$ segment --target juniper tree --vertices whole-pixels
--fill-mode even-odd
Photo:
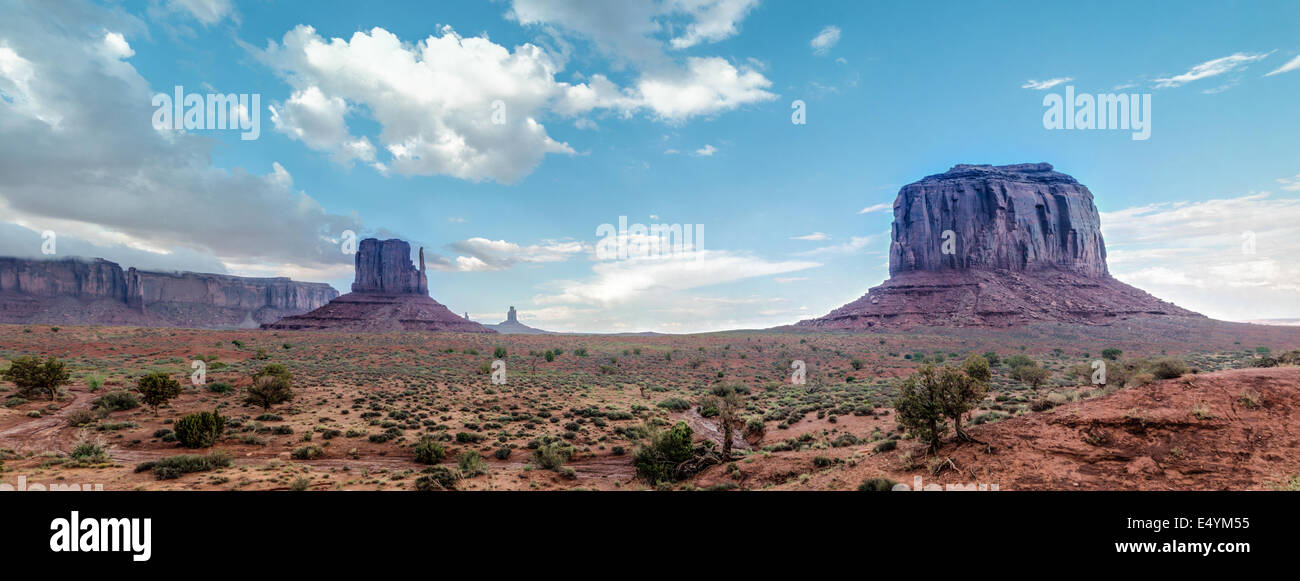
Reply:
[[[142,401],[153,409],[155,416],[159,406],[181,394],[181,387],[178,381],[161,372],[154,372],[143,376],[138,380],[137,389],[141,396]]]
[[[51,356],[42,362],[35,356],[22,356],[12,361],[9,368],[3,373],[3,379],[12,382],[17,386],[19,395],[27,396],[33,393],[47,392],[51,400],[55,398],[59,387],[70,382],[70,374],[67,370],[64,362],[58,360]]]

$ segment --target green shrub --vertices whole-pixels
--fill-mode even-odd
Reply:
[[[472,450],[467,450],[460,454],[458,460],[458,464],[462,477],[469,478],[483,474],[487,474],[489,470],[485,461],[479,452]]]
[[[308,445],[296,448],[291,453],[291,458],[299,460],[309,460],[318,458],[324,455],[323,449],[317,445]]]
[[[446,448],[430,437],[426,437],[416,444],[414,452],[416,462],[424,464],[439,464],[446,456]]]
[[[425,491],[454,490],[458,477],[456,473],[450,469],[444,466],[433,466],[424,470],[414,483],[417,491]]]
[[[225,429],[226,419],[215,410],[211,412],[204,411],[187,415],[177,420],[173,427],[178,441],[184,446],[190,448],[198,448],[209,447],[215,444],[220,438]]]
[[[890,491],[898,483],[887,478],[879,477],[875,477],[864,480],[859,486],[857,490],[861,492],[876,491]]]
[[[183,474],[195,472],[212,470],[217,468],[231,466],[234,457],[226,451],[214,451],[206,455],[186,454],[169,457],[156,461],[141,463],[134,469],[137,473],[151,470],[158,480],[179,478]]]
[[[571,458],[574,451],[572,446],[564,442],[558,441],[541,445],[533,452],[532,460],[539,468],[551,470],[556,470]]]
[[[136,408],[140,405],[138,398],[133,393],[122,390],[113,390],[106,393],[94,401],[94,405],[110,411],[123,411]]]
[[[663,408],[674,411],[684,411],[690,408],[691,406],[690,402],[682,398],[676,397],[671,397],[660,402],[656,405]]]
[[[651,442],[638,449],[634,455],[634,463],[638,476],[653,484],[677,481],[681,476],[678,467],[693,457],[694,453],[692,442],[693,431],[686,423],[679,421],[673,428],[653,434]]]
[[[253,375],[253,385],[248,388],[246,402],[252,405],[258,405],[268,410],[272,405],[293,400],[292,383],[292,374],[281,364],[268,364]]]

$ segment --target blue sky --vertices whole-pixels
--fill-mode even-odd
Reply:
[[[101,256],[130,265],[326,281],[345,293],[351,280],[351,260],[336,249],[342,230],[410,240],[431,255],[430,294],[454,310],[494,323],[514,304],[526,324],[557,330],[686,332],[774,326],[816,316],[858,297],[886,278],[890,206],[900,186],[960,163],[1050,162],[1094,191],[1115,276],[1188,308],[1233,321],[1300,316],[1300,278],[1292,232],[1300,213],[1300,3],[1103,2],[1080,6],[1034,2],[784,2],[751,0],[404,2],[367,3],[170,0],[90,4],[0,1],[0,127],[7,136],[0,157],[0,254],[38,254],[41,230],[59,232],[62,253]],[[190,93],[259,93],[261,137],[246,142],[234,130],[158,131],[151,126],[151,96],[180,84]],[[1042,124],[1044,94],[1079,92],[1152,94],[1150,139],[1133,141],[1128,131],[1048,131]],[[622,216],[632,222],[704,224],[701,253],[659,260],[601,261],[593,256],[597,227]],[[790,123],[795,99],[806,104],[807,124]],[[504,103],[505,124],[488,123],[496,101]]]

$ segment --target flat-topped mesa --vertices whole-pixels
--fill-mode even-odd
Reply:
[[[418,270],[411,260],[409,243],[399,239],[380,240],[373,238],[368,238],[361,241],[355,256],[355,279],[351,288],[352,292],[391,294],[413,294],[428,295],[428,286],[424,265],[423,248],[420,249],[420,264]]]
[[[1012,326],[1035,322],[1107,323],[1129,317],[1167,316],[1192,317],[1202,316],[1161,300],[1109,276],[1099,217],[1091,192],[1072,177],[1055,171],[1048,163],[997,166],[961,164],[902,187],[895,202],[890,251],[890,278],[857,299],[819,318],[802,321],[797,326],[807,328],[856,330],[885,327],[942,326]]]
[[[890,255],[890,276],[906,272],[957,269],[1028,271],[1053,268],[1091,277],[1108,277],[1099,216],[1090,191],[1070,176],[1055,171],[1048,163],[997,166],[961,164],[903,187],[895,200]]]

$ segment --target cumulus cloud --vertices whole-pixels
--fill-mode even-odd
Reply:
[[[0,106],[0,209],[2,220],[34,231],[55,230],[59,236],[101,246],[177,255],[190,252],[215,258],[236,274],[241,273],[231,265],[291,263],[308,268],[328,268],[350,262],[333,242],[343,229],[362,230],[358,218],[331,214],[304,192],[295,189],[289,171],[276,163],[262,169],[263,173],[213,167],[211,159],[212,140],[191,134],[155,130],[151,124],[153,89],[124,57],[131,50],[124,34],[120,40],[106,31],[139,30],[140,23],[115,11],[84,5],[69,13],[50,3],[34,3],[19,17],[0,19],[0,90],[14,106]],[[211,260],[195,260],[195,264],[214,264]]]
[[[1102,213],[1101,222],[1108,249],[1108,263],[1113,276],[1163,298],[1213,317],[1240,320],[1300,315],[1300,308],[1295,299],[1300,289],[1300,268],[1292,258],[1300,252],[1300,243],[1294,235],[1294,224],[1300,220],[1300,199],[1277,197],[1265,192],[1235,197],[1192,202],[1173,202],[1153,204]]]
[[[482,37],[463,37],[448,26],[416,44],[406,43],[382,27],[354,33],[349,39],[321,37],[311,26],[299,25],[258,53],[260,58],[281,73],[295,89],[288,101],[276,108],[272,119],[277,128],[314,149],[328,151],[341,161],[357,159],[373,163],[377,169],[405,175],[446,175],[473,181],[491,180],[514,184],[532,171],[546,154],[574,154],[572,146],[551,139],[541,121],[549,114],[576,118],[579,128],[595,128],[594,122],[579,118],[596,110],[610,110],[627,117],[643,110],[662,120],[676,123],[695,116],[710,115],[776,97],[765,89],[772,83],[747,65],[737,66],[717,57],[689,57],[682,67],[665,67],[643,75],[630,87],[621,88],[602,74],[591,75],[584,83],[572,84],[555,80],[561,66],[550,52],[528,43],[510,49]],[[369,138],[350,135],[345,116],[354,106],[367,112],[380,124],[379,145],[388,155],[378,160]]]
[[[1194,66],[1186,72],[1178,75],[1154,79],[1156,88],[1175,88],[1202,79],[1218,76],[1244,68],[1248,64],[1264,59],[1272,53],[1260,53],[1256,54],[1242,53],[1234,53],[1234,54],[1201,63]]]
[[[282,72],[295,89],[282,118],[286,131],[302,130],[304,143],[323,142],[347,131],[341,119],[345,102],[363,105],[382,126],[380,139],[389,156],[382,167],[403,175],[447,175],[472,181],[491,180],[514,183],[532,170],[546,153],[574,153],[571,147],[550,138],[537,118],[543,106],[563,88],[554,79],[557,66],[544,50],[529,44],[510,50],[483,37],[464,38],[448,27],[411,46],[383,28],[354,33],[350,39],[324,39],[310,26],[299,25],[287,33],[279,44],[271,42],[260,58]],[[288,118],[293,111],[318,122],[313,130]],[[358,151],[364,155],[369,150],[362,145]]]
[[[1035,90],[1046,90],[1051,88],[1074,80],[1073,77],[1060,77],[1044,80],[1037,80],[1031,79],[1022,84],[1020,88]]]
[[[758,0],[675,0],[669,5],[686,14],[691,21],[687,26],[684,34],[671,39],[671,45],[677,49],[688,48],[704,42],[717,42],[738,34],[738,26],[752,9],[758,5]]]
[[[810,45],[813,49],[815,54],[820,55],[826,55],[839,42],[842,32],[840,28],[834,25],[830,25],[825,27],[810,41]]]

